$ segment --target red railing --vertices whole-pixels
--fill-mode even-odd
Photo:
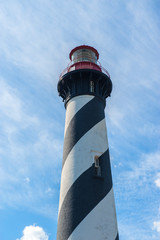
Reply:
[[[71,71],[72,67],[76,66],[76,62],[75,64],[72,64],[72,62],[70,62],[67,67],[67,68],[64,69],[60,75],[59,79],[61,80],[63,75],[64,75],[69,72],[73,71],[72,69]],[[95,66],[98,65],[97,66],[100,70],[102,72],[108,76],[110,79],[110,76],[108,72],[105,68],[101,66],[100,62],[98,60],[97,64],[94,64]],[[93,65],[92,61],[90,64]],[[88,68],[86,67],[85,67],[86,69]],[[93,69],[95,68],[90,68]]]

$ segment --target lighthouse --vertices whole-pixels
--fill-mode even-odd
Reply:
[[[62,97],[66,111],[64,138],[63,158],[61,180],[59,207],[58,217],[57,240],[119,240],[118,232],[115,205],[111,170],[105,118],[105,114],[104,110],[106,105],[106,98],[109,97],[112,90],[112,84],[109,73],[102,67],[98,61],[99,57],[98,51],[94,48],[90,46],[83,45],[75,48],[70,52],[69,57],[71,61],[67,68],[61,73],[58,85],[58,94]]]

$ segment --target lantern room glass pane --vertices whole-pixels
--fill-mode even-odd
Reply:
[[[84,62],[82,61],[92,62],[96,64],[97,62],[97,57],[95,53],[89,49],[80,49],[76,51],[75,51],[72,56],[72,62],[73,64],[77,62]]]

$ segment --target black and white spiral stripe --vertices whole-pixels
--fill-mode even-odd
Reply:
[[[104,240],[102,239],[119,240],[118,235],[116,217],[111,172],[106,128],[104,110],[104,104],[98,98],[87,95],[72,98],[68,104],[66,112],[66,118],[64,142],[63,163],[61,181],[60,199],[59,206],[57,240]],[[97,153],[100,157],[101,169],[103,178],[95,178],[93,173],[94,171],[94,157]]]

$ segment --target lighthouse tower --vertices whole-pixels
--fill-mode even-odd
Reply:
[[[64,71],[61,75],[58,84],[58,91],[64,102],[66,110],[66,115],[64,139],[63,159],[61,179],[61,184],[59,206],[58,221],[57,240],[119,240],[118,233],[116,215],[113,188],[108,145],[104,110],[106,103],[106,99],[110,94],[112,90],[112,84],[109,73],[98,63],[99,54],[95,48],[83,45],[75,48],[70,52],[70,56],[71,63]]]

